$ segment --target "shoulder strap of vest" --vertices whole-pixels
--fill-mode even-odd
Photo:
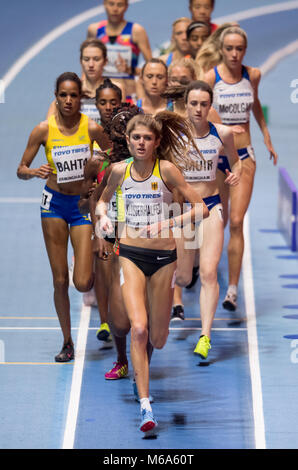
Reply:
[[[172,62],[173,58],[173,52],[170,52],[167,59],[166,64],[168,67],[169,67]]]
[[[210,129],[210,134],[214,135],[216,137],[222,142],[222,141],[219,135],[215,125],[212,122],[208,121]]]
[[[133,25],[135,23],[129,22],[127,22],[127,23],[123,29],[122,33],[120,34],[127,35],[132,35],[132,31]]]
[[[154,166],[152,173],[152,175],[157,177],[161,178],[160,170],[159,165],[159,160],[160,159],[156,158]]]
[[[133,162],[133,160],[127,164],[125,171],[124,179],[123,182],[128,178],[130,177],[130,172],[131,166]]]
[[[245,78],[250,81],[250,79],[247,68],[243,65],[242,68],[242,77]]]
[[[215,83],[219,82],[221,79],[220,75],[219,74],[217,66],[214,67],[215,75]]]

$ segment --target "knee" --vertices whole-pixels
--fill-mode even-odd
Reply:
[[[147,344],[148,338],[148,326],[141,323],[136,323],[131,326],[131,339],[135,342],[145,344]]]
[[[161,349],[165,346],[168,336],[169,332],[168,328],[165,332],[157,332],[156,334],[152,333],[150,335],[150,341],[154,349]]]
[[[231,233],[242,233],[243,229],[243,218],[238,216],[231,216],[230,221],[230,229]]]
[[[192,272],[188,273],[184,271],[179,272],[178,270],[176,273],[176,278],[175,283],[180,287],[184,287],[190,284],[190,283],[192,279]]]
[[[110,321],[109,322],[110,328],[113,335],[118,337],[122,338],[127,336],[130,330],[130,325],[126,324],[126,325],[114,323]]]
[[[125,337],[129,333],[131,325],[126,313],[120,305],[115,306],[111,305],[111,301],[110,304],[108,311],[108,322],[110,326],[112,332],[115,336],[120,337]]]
[[[92,274],[91,277],[87,278],[79,277],[74,277],[73,280],[74,285],[77,290],[82,293],[87,292],[93,287],[94,281],[94,274]]]
[[[69,285],[69,278],[67,274],[63,275],[54,276],[53,281],[54,289],[57,291],[64,291],[68,289]]]
[[[204,268],[202,269],[201,267],[200,272],[200,280],[202,285],[212,285],[216,283],[217,283],[217,271],[216,269]]]

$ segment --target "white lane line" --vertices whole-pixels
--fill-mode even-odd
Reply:
[[[254,8],[246,10],[216,18],[214,22],[218,24],[222,24],[226,22],[235,21],[241,21],[253,18],[280,12],[285,11],[293,10],[294,9],[298,9],[298,0],[282,2],[275,4]]]
[[[271,55],[269,57],[260,68],[262,75],[265,75],[271,71],[274,67],[278,65],[279,62],[288,56],[297,52],[298,50],[298,40],[295,40],[284,47],[276,51]]]
[[[83,23],[91,18],[96,17],[105,12],[104,6],[102,4],[101,6],[89,9],[75,16],[54,29],[44,36],[21,56],[12,66],[7,72],[2,79],[4,86],[4,92],[12,82],[28,63],[33,59],[44,49],[50,44],[67,32]],[[144,0],[130,0],[130,5],[139,2]]]
[[[43,330],[47,331],[52,330],[61,331],[61,327],[0,327],[0,331],[7,331],[11,330],[18,331],[38,331]],[[212,331],[247,331],[247,328],[242,328],[238,327],[234,328],[226,327],[228,328],[213,328]],[[169,330],[173,331],[194,330],[192,331],[201,330],[201,328],[199,327],[184,327],[178,328],[170,327]],[[90,327],[92,328],[87,328],[88,332],[92,330],[96,331],[99,329],[96,327]],[[72,331],[78,330],[80,331],[81,326],[77,328],[72,328]]]
[[[0,203],[4,203],[3,204],[7,203],[18,204],[37,203],[41,204],[41,198],[25,197],[0,197]]]
[[[258,343],[254,288],[250,236],[250,226],[249,211],[245,214],[244,225],[244,234],[245,244],[242,267],[245,303],[247,320],[248,341],[252,391],[253,403],[254,424],[255,428],[255,445],[257,449],[266,449],[266,444],[265,429],[261,375],[259,353]],[[267,74],[284,58],[298,51],[298,41],[294,41],[272,54],[260,68],[263,75]],[[283,7],[288,7],[291,5],[296,4],[295,8],[298,8],[298,1],[296,2],[289,2]]]
[[[247,331],[247,328],[212,328],[212,331]],[[187,327],[183,328],[183,327],[181,328],[169,328],[170,331],[193,331],[200,330],[203,328],[193,327],[195,328]]]
[[[245,244],[242,267],[245,304],[247,320],[247,327],[250,371],[251,376],[252,396],[254,421],[255,441],[255,445],[256,449],[266,449],[265,428],[263,406],[262,386],[261,377],[259,355],[257,329],[255,303],[255,299],[251,253],[249,215],[247,212],[244,220],[244,232]]]
[[[69,402],[68,406],[68,410],[64,434],[63,444],[62,449],[73,449],[74,444],[76,427],[79,408],[80,396],[84,365],[86,346],[91,313],[91,307],[83,305],[82,308],[79,328],[75,351],[75,358]]]

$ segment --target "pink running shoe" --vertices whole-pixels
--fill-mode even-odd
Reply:
[[[114,364],[115,366],[109,371],[105,374],[105,379],[110,380],[115,380],[123,378],[127,376],[128,372],[128,363],[125,363],[123,364],[117,361],[118,362],[114,362]]]

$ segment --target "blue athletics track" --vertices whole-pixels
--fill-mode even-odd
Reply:
[[[79,44],[85,39],[88,24],[104,17],[102,3],[91,0],[53,0],[49,2],[12,0],[1,2],[0,31],[0,75],[5,85],[5,95],[0,106],[0,254],[0,449],[144,449],[149,452],[155,449],[293,449],[297,446],[298,401],[298,254],[290,251],[277,227],[278,187],[278,170],[270,160],[257,125],[252,123],[253,144],[257,158],[257,171],[252,201],[245,222],[245,253],[241,278],[238,310],[233,314],[227,313],[221,306],[228,280],[226,246],[219,267],[220,299],[215,318],[209,362],[204,366],[192,352],[200,333],[199,286],[183,295],[187,319],[182,326],[171,325],[168,341],[164,349],[153,354],[151,369],[151,392],[155,399],[154,409],[159,422],[157,439],[143,439],[138,430],[139,406],[133,398],[130,378],[112,382],[105,381],[104,375],[115,359],[115,349],[100,350],[95,334],[99,324],[97,309],[83,306],[81,294],[70,288],[73,335],[77,349],[75,362],[56,364],[53,357],[61,347],[62,337],[53,304],[52,279],[40,227],[39,204],[43,184],[41,180],[21,181],[16,178],[16,170],[31,131],[35,125],[45,118],[49,104],[52,100],[55,78],[66,70],[79,71]],[[269,109],[269,127],[274,145],[280,157],[279,165],[287,168],[294,181],[298,184],[297,137],[298,105],[291,100],[293,80],[298,79],[298,50],[297,45],[298,1],[217,0],[213,17],[214,21],[237,20],[246,31],[250,40],[245,63],[262,68],[263,76],[260,87],[261,102]],[[152,49],[156,50],[170,39],[172,21],[188,14],[188,0],[132,0],[126,17],[141,24],[148,30]],[[42,150],[37,158],[36,165],[45,160]]]

